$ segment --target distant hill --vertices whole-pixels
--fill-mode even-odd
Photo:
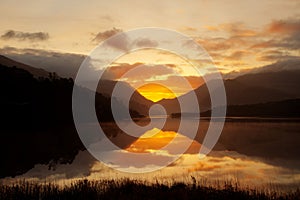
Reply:
[[[120,84],[121,90],[122,93],[127,96],[128,94],[132,94],[132,95],[130,99],[129,109],[134,110],[138,112],[143,115],[147,116],[148,114],[149,108],[155,103],[147,99],[138,92],[131,86],[128,83],[120,81],[106,80],[101,80],[98,84],[97,91],[100,95],[101,94],[106,97],[111,97],[116,84]],[[87,88],[91,88],[91,83],[87,81],[83,83]],[[117,99],[125,106],[125,100],[121,98]]]
[[[266,117],[275,118],[273,117],[280,118],[300,118],[300,99],[288,99],[290,100],[286,100],[277,102],[272,102],[256,104],[248,105],[232,105],[227,107],[227,116],[230,117]],[[211,115],[209,111],[205,113],[202,113],[204,117],[206,115]]]
[[[50,62],[48,56],[43,62],[41,56],[37,56],[32,63],[39,64],[46,64],[47,68],[49,72],[43,69],[30,66],[16,61],[1,55],[0,56],[0,64],[4,66],[12,67],[14,66],[20,69],[23,69],[31,73],[35,78],[40,77],[48,78],[51,71],[53,74],[53,69],[60,76],[68,78],[72,78],[76,76],[77,71],[81,63],[85,57],[80,55],[73,54],[67,55],[68,59],[64,60],[63,54],[54,53],[56,59],[52,58],[52,62]],[[148,111],[153,102],[145,98],[132,88],[129,84],[125,82],[121,82],[124,92],[129,93],[133,92],[133,94],[130,103],[130,109],[138,112],[143,115],[148,115]],[[98,93],[110,98],[115,85],[118,81],[104,80],[101,83],[101,87],[98,87],[97,91]],[[74,63],[67,63],[74,57],[75,59]],[[58,61],[63,61],[58,66],[54,67],[54,64],[60,62]],[[67,66],[63,66],[64,63]]]
[[[274,102],[263,103],[247,105],[231,105],[227,107],[227,112],[226,117],[252,117],[275,118],[300,118],[300,99],[291,99],[287,100]],[[195,117],[199,116],[199,114],[193,113],[172,113],[172,118],[177,118],[181,116],[182,115],[188,117]],[[211,115],[211,110],[207,110],[209,111],[202,112],[200,115],[202,117],[210,117]]]
[[[148,114],[149,108],[155,103],[147,99],[138,92],[131,86],[128,83],[124,82],[120,82],[109,80],[103,80],[99,82],[99,84],[97,90],[98,93],[102,94],[107,97],[111,97],[114,88],[117,83],[121,84],[121,90],[124,94],[128,94],[132,93],[129,106],[130,109],[137,111],[141,114],[147,116]],[[123,99],[119,99],[119,101],[124,103]]]
[[[1,52],[1,54],[16,61],[27,64],[27,65],[41,68],[49,72],[56,72],[60,77],[69,78],[75,78],[78,70],[81,64],[86,57],[86,56],[81,54],[65,53],[52,51],[48,51],[39,49],[13,49],[11,50],[6,50],[5,52]]]
[[[299,70],[300,68],[300,57],[296,58],[295,58],[279,61],[278,61],[274,63],[261,67],[259,67],[248,70],[248,73],[258,73],[275,72],[288,71],[292,71]]]
[[[22,63],[16,61],[1,55],[0,56],[0,64],[4,66],[11,67],[16,67],[22,69],[23,69],[29,72],[35,77],[48,77],[50,73],[40,68],[36,68]]]
[[[250,69],[245,69],[238,71],[232,71],[228,73],[224,74],[222,74],[225,80],[230,79],[236,78],[243,75],[248,74],[268,73],[271,72],[291,71],[299,70],[300,68],[300,57],[296,58],[292,58],[285,60],[278,61],[274,63],[267,65],[254,68]]]
[[[275,101],[280,101],[288,99],[295,99],[300,98],[300,70],[291,70],[289,71],[285,71],[271,72],[252,74],[248,74],[238,77],[234,79],[225,80],[224,83],[225,88],[227,97],[227,105],[239,105],[254,104],[270,102]],[[198,99],[201,111],[201,112],[206,111],[210,109],[210,96],[206,85],[202,85],[193,91],[196,95]],[[178,100],[174,99],[169,100],[164,100],[157,102],[165,106],[169,110],[169,114],[181,112],[179,106],[176,106]],[[187,102],[191,95],[191,92],[183,95],[177,98],[180,99],[185,99]],[[189,110],[193,110],[192,106]],[[217,89],[214,91],[218,93]]]

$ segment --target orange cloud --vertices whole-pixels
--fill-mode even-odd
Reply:
[[[292,33],[300,31],[300,20],[296,21],[280,20],[278,21],[273,21],[269,26],[267,30],[268,32],[273,33]]]
[[[272,21],[262,32],[261,35],[262,38],[257,38],[259,42],[258,42],[250,47],[251,48],[274,48],[290,50],[296,50],[300,48],[300,19],[292,20],[287,19],[287,20]]]
[[[255,48],[253,49],[258,48],[266,48],[273,47],[274,46],[274,42],[270,40],[268,40],[270,41],[260,42],[251,46],[250,48]]]
[[[229,39],[221,38],[214,38],[210,39],[206,38],[207,39],[198,39],[197,41],[199,44],[205,46],[203,47],[209,51],[213,51],[226,50],[232,47],[233,45],[227,42],[228,40]]]
[[[241,50],[240,50],[233,52],[233,53],[225,58],[227,60],[240,60],[244,57],[250,54],[252,52]]]
[[[222,29],[223,29],[232,35],[232,36],[237,37],[251,37],[257,35],[257,32],[253,30],[246,28],[244,24],[242,23],[228,23],[226,24],[222,24],[220,25]]]
[[[174,92],[177,97],[191,90],[192,89],[190,88],[195,89],[200,86],[204,83],[204,81],[202,77],[194,76],[179,76],[171,75],[166,78],[167,79],[162,80],[158,80],[154,81],[155,84],[156,83],[162,85],[169,88]],[[149,83],[153,83],[153,82],[149,82]],[[189,86],[187,85],[185,84],[189,84]],[[188,83],[185,82],[187,81]]]
[[[205,26],[206,29],[210,31],[219,31],[219,28],[216,26]]]
[[[118,64],[114,64],[109,68],[108,68],[106,73],[108,73],[112,74],[115,79],[119,79],[121,77],[127,72],[132,69],[138,66],[143,65],[143,63],[142,63],[136,62],[138,63],[131,64],[133,65],[125,63]]]
[[[197,41],[200,45],[204,45],[202,46],[211,53],[211,51],[224,51],[222,52],[235,48],[245,47],[254,43],[249,38],[234,36],[235,37],[223,38],[219,37],[215,38],[209,38],[197,39]]]
[[[208,26],[204,27],[208,30],[213,31],[224,31],[228,33],[233,37],[250,37],[255,36],[259,33],[256,31],[248,28],[247,29],[243,23],[234,22],[236,23],[228,23],[220,24],[217,26]]]
[[[162,64],[158,65],[148,65],[144,63],[143,63],[138,62],[133,64],[123,63],[115,63],[110,66],[106,71],[105,73],[109,75],[111,75],[107,77],[112,77],[116,80],[122,78],[122,76],[126,73],[136,68],[136,70],[130,72],[130,74],[125,77],[129,82],[132,81],[144,81],[148,79],[152,79],[158,76],[172,75],[174,71],[173,72],[172,66],[167,64],[165,65]]]

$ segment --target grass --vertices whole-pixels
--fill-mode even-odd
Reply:
[[[300,190],[287,193],[269,192],[250,189],[239,189],[237,185],[226,184],[221,188],[210,187],[197,185],[195,179],[193,184],[187,184],[179,182],[176,182],[171,185],[159,184],[161,183],[150,184],[145,182],[134,180],[125,179],[123,180],[112,180],[90,181],[86,180],[76,181],[69,185],[61,186],[51,183],[38,183],[23,181],[10,185],[0,185],[0,199],[23,199],[21,200],[32,199],[120,199],[124,200],[129,199],[205,199],[232,199],[230,200],[241,199],[251,200],[253,199],[268,200],[278,199],[282,200],[289,199],[293,200],[300,199]]]

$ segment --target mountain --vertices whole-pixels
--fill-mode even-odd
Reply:
[[[238,77],[234,79],[224,80],[224,84],[226,92],[227,98],[227,105],[241,105],[263,103],[275,101],[280,101],[288,99],[295,99],[300,98],[300,70],[284,70],[286,71],[268,72],[252,74],[248,74]],[[199,102],[201,112],[206,111],[210,109],[210,96],[206,85],[203,85],[190,92],[177,98],[180,100],[188,101],[190,97],[192,92],[195,92]],[[157,103],[159,103],[167,108],[169,114],[174,113],[180,113],[180,108],[176,105],[177,100],[175,98],[170,100],[163,100]],[[192,107],[187,110],[193,110]],[[217,92],[218,88],[214,91]]]
[[[226,116],[230,118],[231,117],[254,117],[275,118],[300,118],[300,99],[288,99],[290,100],[286,100],[273,102],[254,104],[246,105],[231,105],[227,107],[227,111]],[[210,117],[211,115],[211,110],[204,112],[201,113],[201,117]],[[174,114],[172,114],[172,117],[178,117],[181,115],[178,113]]]
[[[57,73],[60,77],[71,78],[75,78],[77,71],[85,57],[83,55],[71,54],[63,54],[52,52],[44,52],[41,56],[39,51],[39,54],[35,55],[33,53],[28,56],[23,55],[22,58],[16,55],[12,55],[18,59],[24,60],[35,65],[32,66],[38,66],[43,65],[43,69],[30,66],[16,61],[1,55],[0,56],[0,64],[10,67],[14,66],[18,68],[23,69],[29,72],[35,76],[33,77],[49,77],[49,72],[53,72]],[[124,82],[119,82],[122,86],[122,91],[129,93],[133,93],[132,97],[130,101],[130,109],[138,112],[143,115],[148,115],[148,111],[153,102],[145,98],[132,88],[129,84]],[[102,94],[107,97],[110,97],[114,87],[117,81],[103,80],[96,91]]]
[[[300,58],[298,57],[294,57],[296,58],[285,59],[287,60],[281,60],[271,64],[254,68],[250,69],[244,69],[239,71],[235,71],[235,70],[225,74],[223,74],[222,73],[223,79],[227,80],[228,79],[233,79],[246,74],[255,74],[262,73],[275,72],[288,71],[292,71],[299,70],[300,68]]]
[[[67,53],[51,51],[44,50],[38,49],[19,49],[10,47],[5,49],[5,51],[0,50],[0,54],[5,56],[16,61],[26,64],[30,66],[37,66],[49,72],[54,72],[58,74],[58,76],[66,78],[75,78],[78,70],[81,64],[86,57],[86,56],[81,54]]]
[[[129,108],[132,110],[138,111],[141,115],[147,116],[148,114],[149,108],[155,103],[147,99],[138,92],[131,86],[128,83],[109,80],[103,80],[101,81],[100,81],[97,88],[97,92],[107,97],[111,97],[114,88],[117,83],[121,85],[120,86],[121,90],[124,95],[131,94],[132,94],[129,104]],[[121,102],[125,104],[123,99],[117,99]]]
[[[129,109],[134,110],[147,117],[149,109],[154,103],[151,101],[147,99],[138,92],[131,86],[128,83],[120,81],[108,80],[101,80],[98,84],[96,92],[106,97],[112,97],[112,93],[117,83],[119,84],[120,89],[117,100],[125,106],[127,106],[124,98],[120,97],[122,96],[127,97],[127,95],[132,94],[129,104]],[[89,81],[86,81],[82,83],[85,87],[90,88],[92,88],[93,83]]]
[[[101,123],[107,121],[112,122],[113,118],[110,105],[112,100],[117,105],[120,112],[128,109],[116,100],[106,97],[98,93],[95,94],[90,90],[76,86],[71,78],[61,78],[57,76],[50,76],[46,78],[36,78],[29,72],[23,69],[15,67],[7,67],[0,63],[0,89],[1,93],[0,104],[1,113],[0,118],[1,123],[0,130],[0,155],[2,162],[0,174],[0,178],[21,174],[34,167],[35,164],[49,164],[49,168],[52,169],[56,163],[71,163],[75,157],[79,150],[85,150],[78,135],[74,124],[72,110],[72,94],[73,90],[79,91],[80,95],[85,98],[95,98],[95,108],[98,119]],[[91,120],[93,119],[83,118],[81,122],[94,123],[99,123]],[[140,115],[136,111],[130,110],[131,116],[136,117]],[[114,134],[111,130],[106,134]],[[88,112],[82,109],[81,113]]]
[[[0,56],[0,64],[1,64],[8,67],[16,67],[22,69],[23,69],[29,72],[35,77],[48,77],[50,73],[40,68],[36,68],[22,63],[16,61],[1,55]]]
[[[281,93],[285,94],[285,98],[295,98],[299,97],[300,93],[300,68],[292,70],[285,70],[273,72],[267,72],[252,74],[244,75],[236,78],[235,80],[241,83],[248,83],[248,85],[250,85],[254,87],[262,87],[275,90],[278,92],[283,92]]]
[[[280,61],[261,67],[255,68],[248,70],[248,73],[258,73],[273,72],[288,71],[292,71],[299,70],[300,68],[300,58],[298,57],[299,58],[294,58]]]

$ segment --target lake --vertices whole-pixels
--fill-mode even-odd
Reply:
[[[173,183],[175,181],[192,182],[192,177],[196,178],[200,183],[214,185],[227,181],[231,181],[238,184],[242,187],[260,187],[265,188],[274,187],[286,190],[300,186],[300,124],[298,120],[282,119],[242,118],[227,118],[223,130],[219,139],[213,150],[204,157],[199,157],[199,151],[209,125],[209,119],[200,120],[196,119],[188,119],[168,118],[163,128],[159,129],[155,128],[148,130],[138,138],[125,134],[114,123],[102,123],[101,126],[107,137],[98,139],[101,144],[112,142],[117,148],[111,149],[107,148],[104,153],[98,154],[105,163],[97,161],[88,151],[79,152],[72,164],[57,165],[54,170],[48,170],[48,166],[38,164],[28,172],[15,178],[5,178],[0,181],[8,183],[23,179],[38,181],[51,181],[61,184],[66,184],[72,181],[84,178],[93,180],[106,179],[120,179],[124,178],[139,179],[151,182]],[[199,122],[195,138],[191,138],[190,133],[177,133],[180,123],[184,123],[184,126],[190,128],[196,126]],[[146,117],[135,122],[144,127],[150,122]],[[94,126],[99,126],[99,124],[85,124],[87,131]],[[141,169],[153,170],[158,169],[157,171],[141,173]],[[169,148],[165,148],[169,143],[173,144]],[[91,144],[92,148],[99,143]]]

